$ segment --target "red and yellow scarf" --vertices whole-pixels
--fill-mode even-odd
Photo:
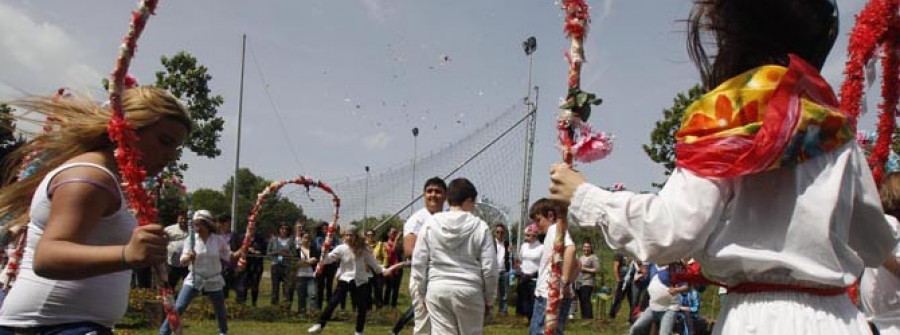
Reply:
[[[676,134],[676,151],[677,165],[701,176],[724,178],[741,176],[799,164],[809,159],[834,150],[855,137],[855,123],[852,115],[842,110],[831,88],[814,67],[797,56],[791,55],[789,67],[770,65],[758,67],[726,81],[687,108],[683,117],[681,129]]]

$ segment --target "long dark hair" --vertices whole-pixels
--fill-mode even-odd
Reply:
[[[768,64],[788,65],[788,54],[795,54],[821,69],[838,33],[837,7],[833,0],[696,0],[688,21],[687,47],[691,58],[699,70],[705,89],[713,89],[728,79],[753,68]],[[704,46],[707,37],[713,37],[716,53],[713,57]]]

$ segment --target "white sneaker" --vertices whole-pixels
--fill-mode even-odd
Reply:
[[[364,335],[364,333],[362,332],[355,332],[355,335]]]
[[[317,334],[321,333],[322,329],[323,328],[321,324],[314,324],[313,326],[308,329],[308,333],[311,334]]]

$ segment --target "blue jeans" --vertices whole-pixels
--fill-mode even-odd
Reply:
[[[109,335],[113,334],[110,328],[91,322],[78,322],[58,325],[23,328],[0,327],[0,335],[16,335],[17,332],[22,333],[40,335],[81,335],[93,333],[99,335]]]
[[[548,300],[543,297],[536,297],[534,301],[534,308],[529,329],[529,335],[544,335],[545,316]],[[572,305],[572,298],[563,298],[559,305],[558,322],[556,333],[558,335],[564,334],[565,325]]]
[[[227,323],[223,289],[218,291],[204,292],[209,298],[213,305],[215,314],[217,321],[220,334],[227,334]],[[196,295],[201,293],[200,291],[189,285],[183,285],[183,286],[176,300],[175,308],[179,315],[182,315],[186,308]],[[167,320],[165,320],[159,330],[160,335],[169,335],[171,331]]]
[[[509,283],[509,277],[506,271],[500,271],[498,278],[498,310],[499,314],[503,315],[507,315],[507,294]]]
[[[314,306],[316,290],[314,277],[295,277],[293,285],[288,288],[287,302],[291,302],[295,291],[297,292],[298,304],[298,312],[301,314],[305,314],[307,310],[307,301],[309,301],[309,306]]]
[[[659,322],[659,335],[667,335],[672,334],[676,314],[676,310],[654,311],[648,309],[641,313],[641,314],[632,326],[629,333],[633,335],[650,334],[653,323]]]

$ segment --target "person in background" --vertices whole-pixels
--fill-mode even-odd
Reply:
[[[276,236],[270,239],[268,244],[267,253],[272,262],[270,268],[272,289],[271,290],[271,305],[277,305],[279,302],[279,294],[284,293],[286,297],[288,288],[287,281],[289,276],[287,263],[295,253],[295,245],[291,235],[291,227],[286,223],[280,223]]]
[[[297,253],[295,279],[289,289],[287,297],[290,306],[295,291],[297,292],[298,302],[298,312],[301,318],[305,317],[307,312],[307,305],[312,306],[315,299],[315,281],[314,272],[317,265],[320,252],[316,249],[315,244],[311,242],[310,234],[301,230],[297,239],[299,239],[296,250]]]
[[[390,268],[401,262],[403,258],[402,241],[398,229],[391,227],[388,232],[387,239],[384,243],[384,250],[385,256],[382,265],[385,269]],[[395,309],[398,303],[399,293],[403,275],[403,269],[401,267],[396,269],[392,277],[385,279],[385,288],[383,297],[385,306],[390,306]]]
[[[544,334],[546,312],[549,296],[549,285],[550,279],[552,250],[557,234],[557,225],[562,218],[558,217],[558,213],[563,213],[561,203],[546,198],[542,198],[533,203],[529,212],[531,220],[536,221],[540,233],[544,234],[543,250],[541,258],[535,292],[535,303],[529,329],[530,335],[537,335]],[[575,277],[577,268],[575,256],[576,250],[570,234],[566,230],[564,238],[564,246],[561,278],[562,286],[560,304],[558,308],[558,322],[556,334],[560,335],[564,333],[567,317],[571,308],[574,294],[571,281]]]
[[[194,213],[193,220],[196,231],[192,250],[189,245],[185,245],[180,260],[182,264],[190,266],[190,272],[186,278],[175,304],[178,314],[182,314],[196,295],[201,294],[207,295],[212,303],[218,326],[219,334],[224,335],[228,333],[227,318],[223,290],[225,283],[222,273],[222,263],[236,261],[243,252],[242,248],[232,253],[228,244],[222,236],[216,233],[217,224],[208,210],[199,210]],[[171,333],[168,320],[165,320],[159,330],[160,335],[167,335]]]
[[[596,286],[596,281],[595,276],[600,270],[600,262],[597,256],[593,252],[593,246],[591,242],[587,240],[583,244],[583,255],[579,258],[580,266],[580,273],[577,282],[578,286],[577,293],[582,319],[593,319],[593,307],[591,298]]]
[[[433,177],[426,180],[423,189],[423,195],[425,207],[417,211],[407,219],[403,227],[403,254],[405,258],[411,257],[418,239],[421,229],[429,218],[435,214],[443,211],[446,198],[447,186],[443,179],[439,177]],[[419,335],[431,334],[431,329],[427,310],[425,307],[425,301],[412,300],[411,305],[403,315],[397,321],[391,333],[395,335],[399,333],[409,322],[415,319],[414,334]],[[418,289],[410,286],[410,291]]]
[[[235,289],[236,293],[236,303],[243,305],[246,303],[248,291],[250,293],[251,303],[253,307],[257,306],[259,294],[259,288],[264,270],[264,259],[267,246],[267,241],[264,236],[260,232],[256,232],[252,237],[247,249],[246,264],[245,268],[237,273]],[[242,233],[231,247],[233,251],[240,249],[244,239]]]
[[[231,216],[227,214],[223,214],[217,218],[219,235],[223,237],[228,245],[231,251],[236,251],[238,248],[233,248],[237,236],[232,232],[231,225]],[[225,281],[225,285],[223,288],[223,294],[226,300],[229,298],[229,290],[234,290],[235,288],[237,259],[233,261],[223,261],[223,277]]]
[[[610,320],[614,319],[620,308],[623,300],[627,299],[629,306],[629,316],[633,314],[636,303],[632,294],[633,284],[632,279],[636,271],[636,268],[633,261],[625,256],[622,252],[616,252],[614,256],[612,269],[616,284],[614,288],[614,299],[608,314]]]
[[[497,296],[498,314],[502,316],[507,315],[507,292],[509,284],[509,271],[511,268],[509,249],[508,233],[505,224],[499,223],[494,226],[494,237],[497,250],[497,263],[499,272],[498,277],[498,294]]]
[[[188,232],[187,215],[183,213],[179,213],[176,220],[176,224],[170,225],[164,228],[165,235],[168,241],[167,248],[167,259],[166,263],[169,271],[168,276],[169,284],[173,289],[177,287],[180,281],[182,281],[189,272],[188,267],[181,264],[180,259],[184,246],[188,236]]]
[[[436,214],[427,220],[420,231],[420,236],[413,253],[410,280],[411,293],[414,301],[425,301],[428,312],[432,334],[462,334],[471,335],[483,333],[485,317],[491,313],[491,305],[496,297],[498,278],[497,249],[488,224],[472,214],[477,196],[477,190],[471,182],[463,177],[449,182],[447,198],[451,210]]]
[[[380,241],[376,240],[374,230],[367,230],[365,233],[366,245],[373,253],[378,264],[384,264],[386,257],[384,241]],[[371,301],[373,302],[377,309],[379,309],[383,306],[384,300],[383,296],[384,292],[384,278],[379,274],[375,273],[371,270],[367,270],[368,273],[372,274],[372,297]]]
[[[317,323],[308,329],[308,333],[315,334],[322,332],[337,306],[341,301],[345,301],[348,293],[352,295],[357,305],[357,318],[355,328],[355,335],[363,335],[371,294],[371,286],[368,280],[367,268],[379,274],[384,272],[383,268],[376,262],[373,255],[358,232],[355,226],[351,225],[344,230],[342,237],[344,243],[336,247],[321,260],[326,263],[339,262],[338,281],[338,286],[331,299],[319,318]],[[386,272],[385,276],[391,276],[390,272]]]
[[[526,317],[530,323],[533,312],[535,295],[535,287],[543,251],[543,245],[537,237],[539,229],[537,224],[532,223],[524,230],[524,240],[519,250],[519,256],[520,262],[517,264],[516,273],[518,279],[516,309],[517,314]]]
[[[334,263],[324,264],[322,273],[317,275],[316,280],[317,293],[316,308],[320,310],[326,302],[330,301],[333,295],[334,279],[338,270],[339,264]],[[316,238],[316,246],[321,254],[327,234],[328,223],[324,221],[320,227],[318,236]],[[340,244],[340,228],[336,227],[333,240],[332,250]],[[345,299],[341,303],[342,309],[344,309]]]
[[[672,264],[668,265],[660,266],[653,264],[649,266],[650,272],[648,276],[649,280],[649,284],[647,290],[649,297],[649,303],[648,308],[644,310],[629,330],[629,335],[649,335],[653,324],[659,324],[659,335],[668,335],[672,333],[676,315],[680,309],[680,302],[678,298],[679,294],[688,291],[689,286],[685,284],[674,285],[671,280]]]

